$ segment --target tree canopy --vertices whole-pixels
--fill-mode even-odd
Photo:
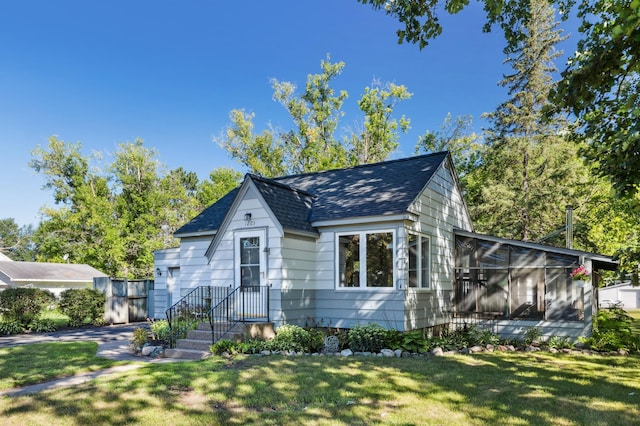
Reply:
[[[111,163],[101,168],[94,164],[101,156],[84,157],[80,143],[72,144],[51,136],[47,147],[38,147],[32,151],[31,167],[46,177],[44,188],[52,190],[57,207],[42,207],[43,219],[33,236],[39,261],[87,263],[112,276],[133,277],[138,278],[152,276],[154,250],[175,246],[177,242],[172,236],[173,232],[210,204],[239,184],[240,173],[223,169],[212,171],[209,177],[201,182],[196,174],[180,168],[168,170],[158,161],[158,152],[145,146],[142,140],[120,144]]]
[[[273,96],[288,112],[293,124],[291,130],[268,129],[259,134],[254,131],[254,114],[241,109],[235,109],[230,112],[230,124],[224,136],[216,139],[217,143],[228,151],[231,156],[254,173],[267,177],[317,171],[385,160],[398,146],[399,133],[408,131],[410,120],[403,116],[397,119],[392,114],[397,103],[412,96],[405,86],[392,84],[383,85],[378,82],[367,88],[357,103],[364,116],[361,128],[341,137],[337,132],[340,120],[344,115],[342,107],[349,94],[344,90],[337,90],[332,87],[333,80],[342,73],[345,63],[341,62],[332,63],[328,55],[326,59],[321,61],[321,74],[308,74],[304,93],[296,94],[296,83],[272,79]]]
[[[573,10],[582,21],[577,51],[562,74],[563,78],[553,96],[555,103],[553,109],[566,108],[578,119],[573,133],[585,144],[582,152],[598,173],[609,178],[619,194],[634,194],[640,186],[640,101],[638,97],[640,90],[640,0],[547,0],[550,4],[555,5],[560,16],[565,20]],[[451,14],[458,13],[469,4],[468,0],[447,0],[443,3],[438,0],[357,0],[376,9],[381,9],[398,20],[401,27],[397,30],[398,42],[416,43],[421,50],[443,31],[437,13],[443,10]],[[529,0],[482,0],[486,14],[485,32],[497,25],[504,32],[506,42],[505,53],[512,53],[527,35],[520,30],[531,20],[533,2]]]

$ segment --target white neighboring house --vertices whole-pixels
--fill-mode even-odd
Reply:
[[[619,306],[626,310],[640,309],[640,286],[634,287],[630,282],[626,282],[601,288],[598,290],[599,302],[600,306],[606,308],[613,306]]]
[[[230,291],[242,295],[237,301],[254,300],[264,292],[268,294],[265,318],[276,326],[287,323],[303,326],[325,326],[347,328],[371,322],[401,331],[420,329],[448,324],[457,316],[500,320],[504,333],[523,333],[527,327],[543,327],[569,335],[590,333],[592,308],[591,283],[578,287],[569,278],[570,271],[582,262],[591,270],[616,268],[610,258],[587,253],[488,237],[474,233],[469,213],[449,153],[431,154],[341,169],[269,179],[247,173],[242,184],[176,231],[181,247],[155,252],[155,313],[159,318],[174,303],[186,304],[193,293],[203,291],[220,295]],[[213,305],[230,309],[241,309],[239,301],[232,307],[227,299],[211,296]]]
[[[62,291],[70,289],[93,288],[93,277],[106,277],[109,276],[96,269],[86,264],[67,264],[36,262],[28,262],[5,260],[0,260],[0,289],[24,287],[32,287],[50,291],[58,297]]]

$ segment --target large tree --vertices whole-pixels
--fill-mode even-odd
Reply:
[[[28,225],[20,227],[13,218],[0,219],[0,252],[15,261],[31,261],[35,260],[35,248],[32,242],[32,236],[34,231],[32,225]]]
[[[523,40],[510,49],[507,62],[514,71],[505,76],[501,83],[508,88],[509,98],[488,116],[491,126],[487,134],[488,148],[477,178],[480,189],[470,201],[472,214],[477,228],[481,231],[509,238],[517,238],[525,241],[536,240],[546,235],[564,223],[566,205],[577,203],[588,174],[579,160],[576,147],[563,137],[567,125],[563,116],[550,116],[545,113],[549,106],[548,96],[553,87],[552,74],[555,70],[553,60],[560,53],[554,48],[562,38],[551,6],[544,0],[531,0],[531,17],[521,30],[525,36],[519,38]]]
[[[46,177],[45,188],[52,189],[56,206],[42,208],[43,219],[34,235],[39,261],[87,263],[110,275],[140,278],[152,276],[153,252],[158,249],[175,246],[177,242],[172,236],[173,232],[210,203],[238,184],[230,171],[212,172],[209,180],[200,181],[195,173],[180,168],[168,170],[159,162],[157,150],[145,147],[142,140],[120,144],[111,163],[101,168],[91,166],[98,157],[84,157],[80,144],[69,144],[52,136],[46,148],[39,147],[34,150],[31,166]]]
[[[342,107],[349,94],[343,90],[338,91],[332,87],[332,81],[343,72],[344,62],[331,63],[329,57],[321,63],[322,73],[308,75],[305,90],[302,94],[296,93],[296,83],[272,79],[273,96],[288,112],[293,124],[291,130],[268,129],[259,134],[254,131],[254,115],[238,108],[230,112],[231,123],[222,137],[215,140],[219,145],[226,149],[232,157],[245,166],[253,173],[269,177],[287,174],[310,172],[384,160],[397,146],[399,132],[406,132],[409,127],[409,120],[403,116],[399,119],[393,118],[393,111],[398,102],[412,97],[405,86],[392,84],[384,85],[377,83],[367,88],[357,104],[364,115],[361,130],[353,131],[341,138],[338,132],[339,121],[344,115]]]
[[[562,74],[563,78],[554,97],[556,108],[568,108],[580,120],[574,130],[585,147],[583,153],[599,174],[610,179],[619,194],[633,195],[640,186],[640,100],[637,95],[640,91],[640,0],[548,0],[548,3],[556,5],[562,18],[566,19],[577,4],[578,16],[582,21],[577,51]],[[357,0],[374,8],[383,10],[400,21],[401,27],[397,32],[399,42],[417,43],[421,49],[443,31],[437,14],[443,10],[453,15],[469,5],[469,0]],[[520,29],[530,21],[533,13],[528,0],[481,0],[487,15],[484,31],[488,31],[497,24],[505,34],[508,52],[523,41],[524,34]]]

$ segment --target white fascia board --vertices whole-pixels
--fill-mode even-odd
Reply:
[[[338,226],[367,224],[376,223],[392,222],[405,221],[418,221],[418,215],[413,213],[405,213],[401,214],[374,216],[358,217],[333,220],[314,221],[311,226],[318,227]]]
[[[217,232],[217,230],[212,230],[214,231],[209,230],[209,231],[192,232],[186,233],[174,234],[174,237],[179,239],[184,238],[194,237],[209,236],[215,236]]]

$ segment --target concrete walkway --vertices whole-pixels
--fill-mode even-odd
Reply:
[[[42,383],[0,391],[0,397],[5,396],[12,397],[33,394],[48,389],[77,385],[105,375],[128,371],[139,368],[149,363],[163,363],[181,361],[176,359],[166,358],[138,357],[129,352],[129,346],[133,330],[140,327],[148,328],[148,323],[133,323],[135,324],[117,325],[98,327],[78,328],[48,333],[33,333],[0,337],[0,347],[6,347],[27,344],[47,342],[96,341],[98,345],[97,356],[113,360],[131,362],[127,364],[92,372],[82,373],[72,376]]]

